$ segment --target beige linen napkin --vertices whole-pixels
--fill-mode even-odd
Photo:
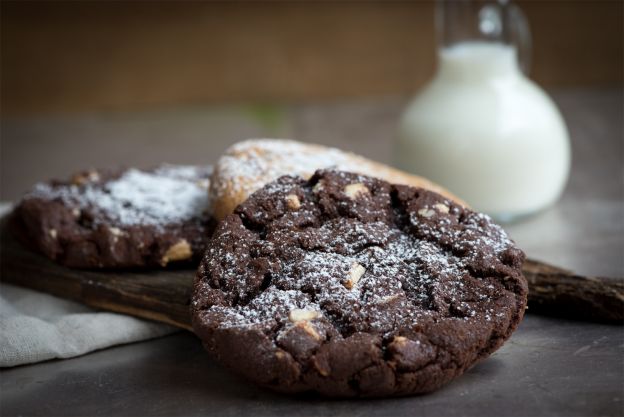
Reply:
[[[58,358],[68,358],[116,345],[144,340],[169,334],[179,330],[171,326],[139,319],[121,314],[97,311],[77,303],[28,289],[0,283],[0,367],[8,367]],[[0,204],[0,217],[9,211],[10,204]]]

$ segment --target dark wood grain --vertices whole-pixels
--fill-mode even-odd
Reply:
[[[195,271],[187,269],[143,272],[107,272],[70,269],[56,264],[43,256],[28,250],[10,236],[2,220],[0,224],[0,277],[2,281],[30,288],[77,301],[95,308],[128,314],[169,324],[191,330],[189,311],[190,294]],[[579,276],[562,269],[534,260],[525,262],[524,273],[529,283],[529,312],[585,320],[622,323],[624,316],[624,280],[612,278],[588,277]]]
[[[59,265],[39,254],[26,249],[12,237],[2,221],[0,225],[0,277],[2,281],[30,288],[77,301],[95,308],[128,314],[170,324],[191,330],[189,311],[190,293],[195,270],[187,269],[140,272],[107,272],[70,269]]]
[[[529,312],[583,320],[618,323],[622,324],[624,320],[624,279],[618,278],[580,276],[566,270],[537,261],[529,259],[524,264],[523,273],[529,283]]]

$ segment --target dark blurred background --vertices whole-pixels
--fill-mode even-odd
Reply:
[[[404,2],[373,1],[365,2],[217,2],[60,2],[2,1],[2,114],[12,116],[23,116],[37,113],[100,110],[132,110],[162,105],[250,100],[302,100],[401,94],[413,91],[425,82],[434,69],[435,49],[432,2]],[[519,1],[529,19],[535,40],[532,77],[545,87],[622,84],[623,1]]]
[[[1,1],[1,199],[16,199],[33,181],[50,176],[61,176],[86,165],[148,165],[162,161],[211,163],[229,143],[250,136],[289,136],[356,149],[387,162],[393,127],[408,98],[432,76],[435,66],[434,3],[421,1],[315,2],[63,2]],[[519,1],[528,17],[533,34],[532,78],[550,91],[563,91],[567,88],[621,88],[623,81],[623,1]],[[377,120],[363,127],[362,120]]]

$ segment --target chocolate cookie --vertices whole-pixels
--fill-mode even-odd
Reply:
[[[328,396],[349,397],[397,396],[434,391],[500,347],[522,319],[527,299],[527,284],[520,270],[525,256],[488,216],[471,211],[431,191],[338,171],[319,171],[309,180],[285,176],[254,193],[218,226],[198,270],[192,301],[193,327],[210,353],[222,363],[262,386],[284,392],[315,391]]]
[[[128,169],[121,171],[87,171],[76,174],[68,181],[55,181],[37,184],[31,192],[25,195],[12,214],[11,225],[16,235],[27,244],[52,259],[66,266],[80,268],[122,268],[163,267],[173,262],[198,260],[203,252],[215,223],[207,213],[208,203],[207,191],[211,167],[163,165],[153,170]]]

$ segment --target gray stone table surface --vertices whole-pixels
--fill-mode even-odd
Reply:
[[[624,415],[624,329],[620,326],[601,325],[534,316],[529,313],[509,342],[493,355],[438,392],[424,396],[397,399],[358,401],[332,401],[308,397],[285,397],[262,390],[237,378],[210,360],[193,334],[183,332],[157,340],[108,349],[73,359],[24,366],[0,371],[0,415],[217,415],[240,416],[284,415],[463,416]],[[251,136],[287,136],[340,146],[388,162],[395,125],[406,100],[400,97],[377,100],[307,104],[284,107],[265,106],[176,109],[121,115],[107,114],[2,121],[1,198],[14,199],[33,181],[51,176],[63,176],[82,166],[106,166],[111,164],[148,165],[164,160],[172,162],[209,163],[232,141]],[[624,276],[624,256],[623,95],[621,89],[556,91],[552,94],[563,113],[571,133],[574,157],[571,179],[559,204],[527,220],[505,227],[529,256],[590,275]]]

